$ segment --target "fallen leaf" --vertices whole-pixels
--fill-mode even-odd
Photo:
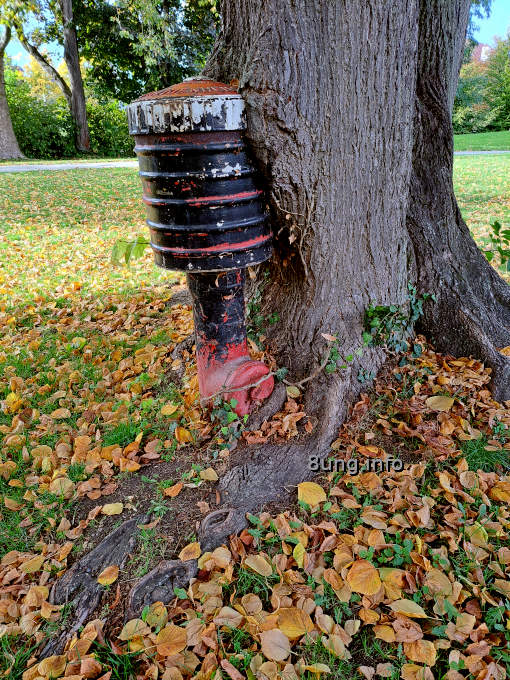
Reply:
[[[289,640],[280,629],[272,629],[261,633],[260,636],[261,650],[265,657],[273,661],[284,661],[290,654],[291,649]]]
[[[350,587],[355,592],[370,596],[375,595],[381,587],[381,581],[377,569],[367,560],[362,559],[354,562],[349,570],[346,580]]]
[[[412,600],[400,599],[389,604],[389,606],[395,613],[402,614],[409,617],[414,618],[429,618],[425,612],[422,607]]]
[[[433,396],[426,399],[425,403],[428,408],[435,411],[442,412],[450,410],[454,403],[454,399],[451,397],[440,395],[436,395],[438,396]]]
[[[298,485],[298,500],[305,503],[310,506],[313,507],[317,506],[318,504],[327,500],[326,494],[323,488],[314,482],[303,482]]]
[[[273,570],[271,565],[266,558],[259,554],[250,555],[244,560],[244,565],[250,568],[257,573],[261,575],[267,577],[272,575]]]
[[[159,632],[156,638],[156,646],[158,654],[165,656],[171,656],[183,650],[187,644],[187,635],[185,629],[175,625],[169,624]]]
[[[196,542],[192,542],[184,547],[180,552],[178,556],[180,560],[184,561],[196,559],[200,557],[201,552],[200,543]]]
[[[102,585],[110,585],[114,583],[117,579],[119,574],[119,566],[115,565],[112,565],[105,568],[99,575],[96,581]]]
[[[121,502],[114,503],[108,504],[103,505],[102,510],[101,509],[102,514],[110,516],[115,515],[121,514],[123,510],[124,506]]]

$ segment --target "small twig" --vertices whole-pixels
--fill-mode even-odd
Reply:
[[[325,368],[329,361],[329,354],[327,354],[322,362],[318,368],[311,374],[300,381],[296,382],[290,382],[284,379],[283,381],[286,385],[299,387],[313,379],[319,375]]]

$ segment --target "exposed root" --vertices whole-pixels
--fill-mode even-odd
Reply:
[[[137,582],[130,592],[125,619],[128,620],[140,617],[145,606],[150,605],[156,602],[170,603],[175,597],[174,589],[186,587],[197,572],[197,563],[195,559],[184,562],[177,560],[170,561],[163,561],[156,567]]]
[[[122,570],[130,553],[134,550],[137,539],[136,527],[144,518],[138,517],[127,521],[111,533],[89,553],[83,557],[71,567],[53,587],[50,594],[50,603],[58,605],[72,603],[71,626],[63,630],[55,637],[48,641],[40,654],[39,658],[61,653],[69,639],[83,626],[94,611],[100,604],[105,588],[96,581],[100,573],[109,565],[116,564]]]

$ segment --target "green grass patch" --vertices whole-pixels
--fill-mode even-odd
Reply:
[[[502,150],[510,150],[510,131],[497,131],[493,132],[462,134],[454,135],[454,147],[455,151],[479,151]]]
[[[510,228],[510,154],[497,156],[475,156],[455,157],[454,162],[454,189],[463,217],[479,247],[486,250],[491,247],[490,235],[492,231],[490,225],[494,220],[498,220],[504,229]],[[501,275],[510,280],[503,267],[498,267],[499,258],[492,262]]]
[[[0,173],[0,212],[4,216],[0,246],[0,295],[11,304],[38,301],[38,297],[58,299],[65,305],[69,295],[88,293],[102,296],[112,293],[128,292],[176,280],[177,274],[155,268],[150,248],[140,260],[133,261],[129,268],[112,265],[110,259],[114,243],[119,239],[132,240],[141,235],[148,238],[140,183],[136,168],[120,168],[78,169],[61,172]]]
[[[510,453],[507,449],[494,450],[488,449],[488,443],[486,437],[483,436],[478,439],[463,442],[461,447],[463,455],[467,462],[470,470],[474,471],[481,470],[488,472],[496,472],[500,466],[505,470],[510,469]]]

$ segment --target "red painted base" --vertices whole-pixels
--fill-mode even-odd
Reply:
[[[250,359],[245,342],[240,345],[231,346],[227,356],[224,361],[219,360],[211,348],[203,345],[197,356],[197,363],[200,391],[202,399],[206,399],[226,388],[221,395],[222,400],[227,401],[234,399],[238,402],[234,410],[240,417],[248,414],[258,404],[268,397],[274,389],[274,379],[271,375],[254,387],[245,387],[259,382],[263,377],[269,373],[269,369],[264,363]]]

